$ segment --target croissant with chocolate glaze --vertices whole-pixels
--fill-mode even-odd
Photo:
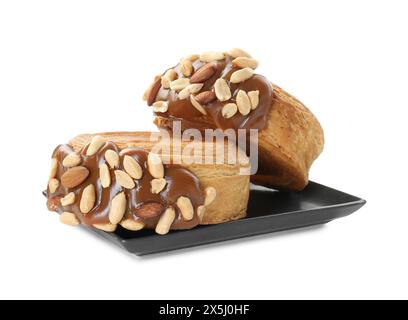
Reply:
[[[175,121],[180,121],[182,130],[193,128],[201,130],[210,129],[248,129],[257,129],[259,141],[258,146],[259,153],[258,172],[250,178],[252,182],[277,189],[301,190],[308,184],[308,172],[313,162],[323,150],[324,142],[323,130],[315,116],[298,100],[254,71],[259,63],[242,49],[234,49],[227,53],[215,52],[207,52],[200,55],[191,55],[182,59],[179,64],[156,77],[153,83],[145,93],[144,98],[155,114],[155,124],[160,128],[171,130]]]
[[[153,229],[159,234],[165,234],[174,229],[190,229],[200,224],[216,224],[245,217],[249,194],[249,176],[241,173],[250,166],[247,157],[240,151],[233,153],[236,161],[230,162],[213,163],[212,159],[216,151],[223,148],[227,157],[228,145],[223,143],[198,143],[168,139],[156,140],[151,137],[160,133],[142,132],[112,132],[114,133],[86,134],[77,136],[68,143],[57,147],[52,156],[52,166],[46,195],[48,210],[60,212],[60,221],[69,225],[83,224],[112,233],[119,227],[134,231],[145,229]],[[185,151],[198,150],[196,153]]]

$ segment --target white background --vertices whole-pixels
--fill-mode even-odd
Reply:
[[[407,153],[408,25],[406,1],[210,1],[4,1],[0,2],[0,128],[1,132],[0,181],[1,216],[0,227],[0,298],[174,298],[255,298],[408,298],[408,271]],[[311,170],[311,179],[367,199],[367,205],[355,214],[322,227],[270,235],[143,258],[134,257],[77,228],[70,228],[59,223],[57,215],[47,211],[41,192],[46,186],[51,153],[55,146],[80,133],[115,130],[153,130],[150,111],[141,99],[144,90],[154,76],[186,54],[210,50],[225,50],[241,46],[261,61],[259,72],[295,95],[314,111],[324,127],[327,141],[324,152]]]

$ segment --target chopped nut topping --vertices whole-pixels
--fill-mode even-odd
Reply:
[[[50,193],[55,193],[58,188],[60,184],[59,180],[54,178],[53,178],[49,180],[48,186]]]
[[[192,62],[190,60],[184,59],[180,62],[180,69],[184,76],[187,77],[191,76],[192,72],[193,74],[193,69]]]
[[[246,67],[250,68],[254,70],[258,67],[258,61],[254,59],[245,57],[239,57],[235,59],[232,62],[233,65],[240,68],[246,68]]]
[[[170,69],[165,72],[165,73],[161,78],[161,85],[166,89],[170,88],[170,82],[176,80],[178,76],[176,71],[174,69]]]
[[[116,180],[117,183],[124,188],[128,189],[132,189],[135,187],[135,183],[131,177],[125,172],[121,170],[115,170],[115,174]]]
[[[168,102],[166,101],[156,101],[158,102],[154,102],[152,106],[154,112],[159,113],[164,113],[168,111]]]
[[[219,101],[226,101],[230,99],[231,97],[231,91],[227,83],[224,79],[220,78],[219,80],[218,78],[214,85],[215,94]]]
[[[210,62],[214,61],[223,60],[225,57],[224,53],[220,52],[205,52],[200,55],[200,60],[204,62]]]
[[[227,119],[233,117],[237,112],[238,108],[236,104],[234,103],[228,103],[226,104],[225,104],[221,112],[222,112],[222,116]]]
[[[251,55],[243,50],[238,48],[235,48],[231,50],[230,49],[229,54],[232,58],[245,57],[251,58]]]
[[[205,110],[201,105],[195,98],[193,95],[190,95],[190,101],[193,106],[200,112],[204,115],[206,115],[207,114]]]
[[[161,192],[165,187],[167,183],[167,182],[164,178],[160,178],[158,179],[153,179],[151,182],[151,191],[153,194],[157,194]]]
[[[236,98],[237,106],[240,113],[245,116],[246,115],[248,115],[251,110],[251,103],[248,96],[246,92],[242,90],[239,90],[239,91]]]
[[[180,78],[176,80],[175,80],[170,83],[170,88],[171,90],[180,91],[189,85],[190,85],[190,80],[186,78]]]
[[[67,206],[72,205],[75,201],[75,194],[74,192],[70,192],[65,196],[62,198],[61,198],[60,202],[62,206]]]
[[[235,71],[231,76],[230,81],[232,83],[240,83],[245,81],[249,79],[253,76],[253,70],[250,68],[246,68]]]
[[[187,56],[183,59],[191,60],[189,61],[193,62],[197,60],[198,59],[199,59],[200,56],[197,54],[191,54]]]
[[[250,100],[251,104],[251,110],[253,110],[257,108],[259,104],[259,90],[254,90],[256,91],[252,91],[248,92],[248,96]]]

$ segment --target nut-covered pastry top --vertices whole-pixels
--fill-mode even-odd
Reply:
[[[270,82],[264,77],[253,72],[258,67],[258,61],[254,59],[247,53],[240,49],[234,49],[227,53],[217,52],[206,52],[200,55],[190,55],[182,59],[178,65],[169,69],[160,76],[156,77],[154,81],[145,93],[144,98],[152,108],[157,117],[177,119],[193,120],[201,117],[210,117],[217,126],[222,129],[261,129],[265,126],[268,113],[272,100],[272,87]]]
[[[50,210],[61,212],[60,221],[70,225],[76,225],[81,223],[98,228],[105,231],[114,232],[119,223],[125,229],[136,231],[144,228],[155,229],[158,234],[165,234],[171,229],[188,229],[198,225],[207,205],[214,199],[215,189],[210,188],[203,190],[198,178],[188,170],[180,166],[172,164],[163,164],[160,156],[141,148],[131,148],[120,150],[114,143],[105,141],[99,136],[95,136],[90,143],[79,152],[75,152],[69,145],[61,145],[54,151],[52,159],[52,167],[47,190],[48,206]]]

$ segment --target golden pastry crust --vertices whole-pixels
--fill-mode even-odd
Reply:
[[[216,195],[212,203],[206,206],[205,212],[201,220],[200,224],[215,224],[238,219],[245,217],[249,195],[249,175],[240,175],[240,168],[247,166],[249,164],[242,165],[238,164],[227,164],[216,164],[194,163],[190,164],[182,163],[181,165],[196,175],[205,190],[209,187],[216,189]],[[88,144],[95,135],[101,136],[104,140],[113,142],[122,150],[131,147],[141,147],[150,150],[157,143],[149,141],[151,132],[111,132],[109,133],[85,134],[79,135],[71,140],[69,144],[74,150],[78,151]],[[189,142],[181,142],[181,150],[185,147]],[[170,154],[170,160],[177,156],[177,154]],[[242,153],[238,156],[245,158]]]
[[[250,178],[253,182],[271,187],[276,187],[282,189],[297,190],[301,190],[308,184],[308,172],[313,162],[319,155],[322,151],[324,146],[324,137],[323,130],[317,119],[304,104],[286,92],[278,86],[274,85],[274,92],[272,105],[268,117],[266,127],[259,132],[259,167],[258,174]]]
[[[257,174],[251,176],[251,182],[265,186],[285,190],[301,190],[308,184],[308,172],[313,162],[319,155],[322,151],[324,146],[324,137],[323,130],[317,119],[306,106],[294,97],[276,85],[272,85],[274,89],[272,103],[267,119],[265,128],[259,131],[259,161]],[[182,120],[181,125],[182,130],[190,128],[197,128],[201,130],[208,128],[215,129],[215,124],[209,121],[209,117],[196,118],[194,122]],[[172,129],[172,120],[168,118],[156,117],[154,123],[160,128]]]

